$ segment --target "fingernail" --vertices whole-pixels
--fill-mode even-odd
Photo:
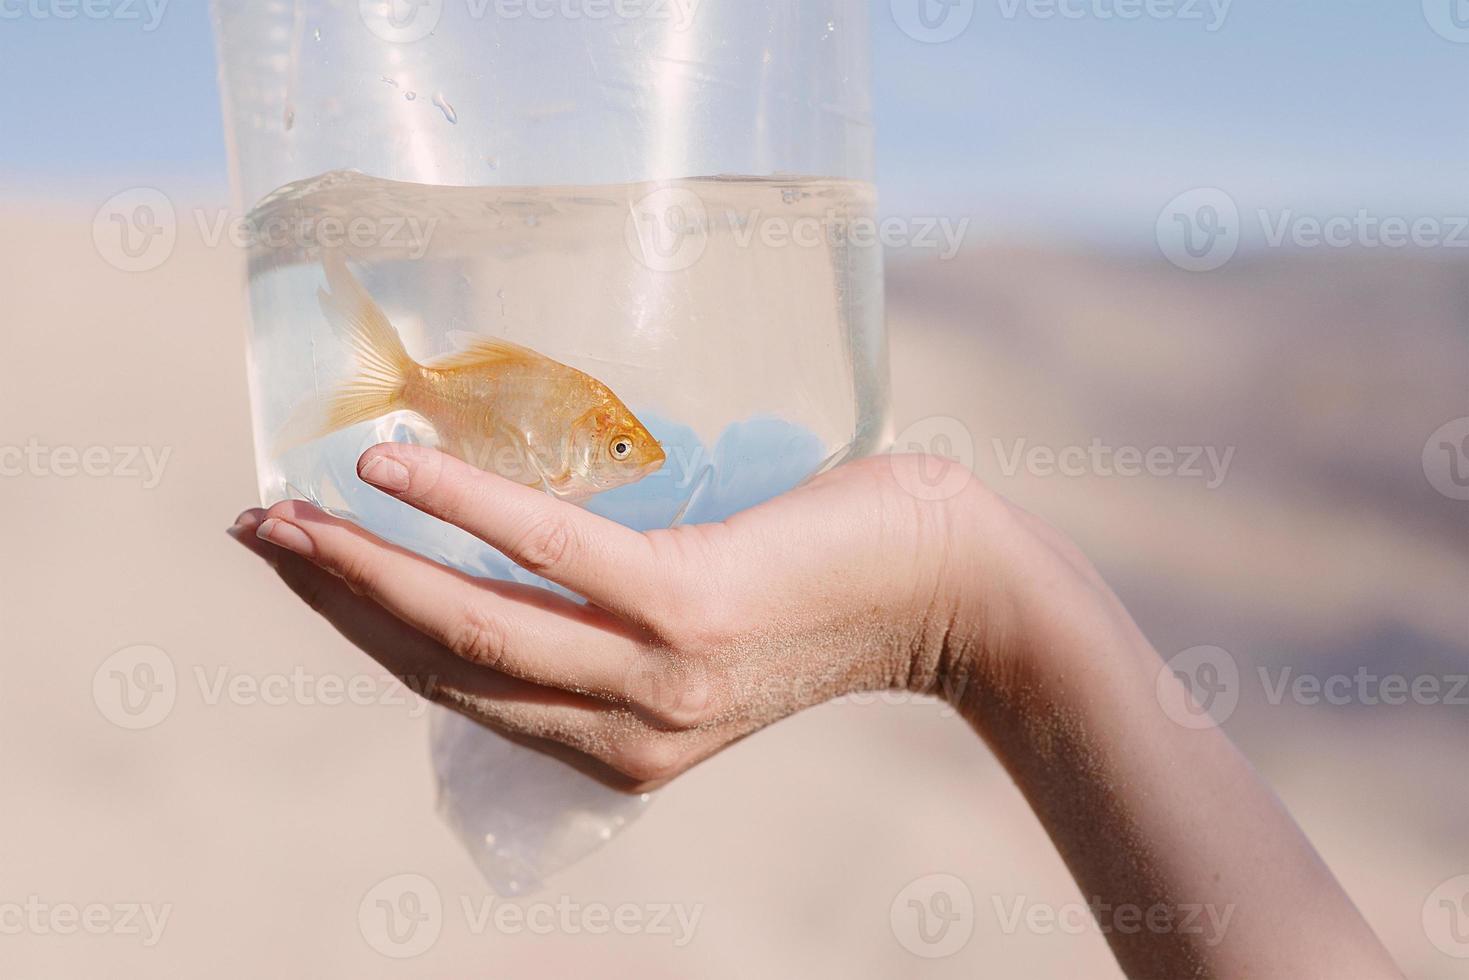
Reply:
[[[409,473],[406,467],[397,461],[386,456],[379,455],[372,458],[363,466],[359,474],[364,481],[391,492],[403,492],[409,488]]]
[[[228,528],[226,533],[236,540],[241,540],[246,534],[254,529],[259,520],[259,512],[253,508],[243,512],[239,515],[232,526]]]
[[[257,530],[257,536],[263,540],[308,558],[314,554],[315,548],[311,539],[301,528],[276,518],[270,518],[263,522]]]

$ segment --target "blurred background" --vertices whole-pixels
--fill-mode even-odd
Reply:
[[[1006,776],[960,721],[936,702],[859,698],[813,710],[737,746],[670,787],[626,834],[537,893],[508,903],[493,897],[435,813],[424,706],[383,678],[222,533],[255,496],[244,358],[244,253],[180,219],[167,262],[128,273],[105,242],[109,200],[143,186],[163,192],[182,214],[228,212],[228,175],[208,11],[200,2],[0,0],[0,311],[6,344],[0,362],[0,771],[13,796],[0,821],[0,960],[13,975],[560,976],[1117,976],[1101,934],[1068,911],[1086,904]],[[881,0],[872,6],[878,181],[884,215],[961,230],[957,250],[910,241],[887,255],[897,445],[956,454],[995,487],[1069,531],[1093,557],[1159,648],[1208,693],[1215,716],[1274,785],[1408,974],[1469,977],[1469,786],[1462,757],[1469,731],[1469,133],[1469,11],[1461,0],[1129,3],[1125,0],[960,0],[927,8],[943,29],[914,30],[913,8]],[[108,658],[139,645],[164,651],[175,676],[139,675],[168,696],[143,715],[119,714],[105,687]],[[381,888],[405,876],[442,905],[415,945],[388,943],[368,922]],[[963,913],[943,942],[922,937],[902,917],[911,888],[949,890]],[[594,935],[585,910],[626,907],[644,924]],[[1015,909],[1058,912],[1054,928],[1015,925]]]

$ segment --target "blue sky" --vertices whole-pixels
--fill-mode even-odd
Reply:
[[[1168,199],[1190,188],[1217,185],[1248,207],[1439,216],[1469,213],[1469,43],[1436,32],[1429,22],[1435,3],[1469,21],[1469,0],[1232,0],[1219,24],[1217,0],[1145,0],[1175,15],[1122,20],[1113,13],[1144,0],[973,0],[972,20],[958,38],[933,45],[918,42],[899,29],[887,0],[873,0],[879,185],[891,213],[972,215],[975,236],[1130,240],[1148,229]],[[201,0],[170,0],[155,30],[146,30],[148,0],[135,0],[140,20],[36,17],[29,10],[83,0],[0,0],[0,178],[5,196],[85,196],[145,182],[223,195],[226,173],[208,6]],[[109,9],[129,0],[88,0]],[[1045,16],[1059,4],[1069,15]]]

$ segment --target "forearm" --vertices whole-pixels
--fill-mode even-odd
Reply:
[[[1123,968],[1133,977],[1401,976],[1385,951],[1277,798],[1218,728],[1189,729],[1173,722],[1163,703],[1187,696],[1170,675],[1159,689],[1162,661],[1093,573],[1047,548],[1044,559],[1017,561],[1032,581],[1009,590],[1005,637],[996,638],[994,612],[958,617],[973,633],[950,639],[960,650],[950,668],[969,671],[960,708],[1012,775],[1063,856]],[[970,568],[981,580],[992,573]]]

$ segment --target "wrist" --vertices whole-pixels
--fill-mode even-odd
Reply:
[[[978,727],[1018,724],[1028,727],[1029,717],[1077,711],[1102,674],[1133,687],[1157,659],[1119,601],[1079,549],[1055,529],[972,479],[962,492],[943,502],[943,542],[935,551],[941,558],[933,609],[924,627],[925,643],[918,645],[930,670],[914,672]]]

